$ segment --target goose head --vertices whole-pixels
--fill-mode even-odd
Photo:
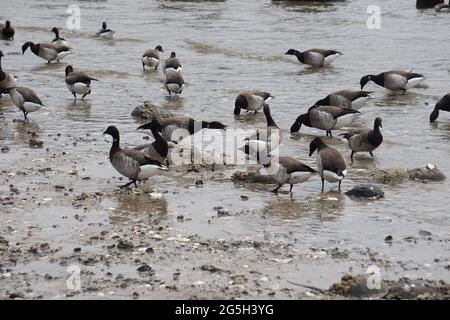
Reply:
[[[294,49],[290,49],[284,54],[289,55],[296,55],[297,51],[297,50]]]
[[[316,138],[312,140],[310,144],[310,148],[309,157],[311,157],[313,153],[321,147],[321,146],[325,145],[325,144],[321,138],[317,137]]]
[[[161,45],[157,45],[155,48],[155,50],[159,51],[160,52],[164,52]]]
[[[103,133],[104,135],[107,134],[111,136],[112,136],[114,141],[118,141],[119,139],[119,133],[118,129],[114,126],[109,126]]]
[[[381,127],[382,129],[382,119],[379,117],[377,117],[374,122],[374,126],[377,127]]]
[[[73,67],[70,65],[68,65],[65,69],[65,75],[67,76],[74,71]]]
[[[372,76],[370,75],[365,75],[367,76],[364,76],[360,79],[361,91],[367,83],[372,80]]]
[[[309,122],[309,115],[310,114],[306,113],[297,117],[297,118],[293,124],[290,129],[290,133],[294,133],[299,131],[301,127],[302,124],[305,124]]]

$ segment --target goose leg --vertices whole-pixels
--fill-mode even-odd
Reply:
[[[292,183],[290,186],[290,191],[288,192],[292,193],[293,185]]]
[[[143,69],[144,72],[145,70],[145,65],[146,64],[142,63]]]
[[[133,183],[134,183],[137,188],[136,184],[136,180],[131,180],[131,181],[124,185],[120,186],[121,190],[122,188],[126,188]]]
[[[270,192],[277,193],[280,188],[281,188],[282,184],[281,184],[277,186],[278,187],[274,189]]]
[[[323,194],[324,190],[324,178],[322,177],[321,179],[322,183],[322,187],[321,191]]]
[[[340,180],[338,186],[338,190],[341,191],[341,184],[342,180]]]
[[[84,99],[89,93],[90,95],[90,91],[84,94],[83,95],[81,99],[82,100],[84,101]]]
[[[372,156],[370,157],[374,157],[373,153],[370,151],[369,154]]]
[[[77,101],[76,93],[73,93],[74,99],[74,101]]]
[[[333,137],[332,134],[331,130],[329,130],[329,135],[331,139]]]

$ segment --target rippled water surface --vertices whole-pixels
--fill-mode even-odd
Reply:
[[[10,17],[16,29],[16,36],[13,42],[0,41],[0,48],[5,54],[2,67],[16,76],[19,84],[33,88],[47,106],[47,111],[32,113],[28,124],[12,120],[22,117],[7,96],[0,100],[0,144],[9,146],[10,153],[0,154],[1,170],[27,158],[46,158],[51,153],[79,153],[79,165],[94,180],[78,187],[93,191],[110,191],[117,188],[118,182],[106,183],[112,176],[119,176],[106,160],[111,141],[101,135],[108,125],[116,125],[122,133],[123,145],[136,145],[142,142],[142,134],[135,132],[138,123],[130,117],[132,109],[146,99],[158,103],[172,112],[206,120],[219,120],[234,128],[249,128],[265,125],[264,116],[233,118],[234,99],[241,89],[259,89],[271,92],[276,98],[271,104],[272,116],[285,133],[281,153],[296,157],[315,167],[315,156],[308,158],[308,146],[312,135],[323,135],[322,131],[303,127],[299,136],[291,139],[288,130],[294,119],[320,98],[339,89],[358,89],[360,76],[397,68],[417,71],[427,76],[425,84],[402,95],[391,94],[371,83],[366,88],[375,91],[376,98],[367,104],[354,122],[355,127],[371,126],[375,117],[382,116],[384,141],[374,160],[359,154],[349,171],[349,178],[342,183],[344,191],[361,182],[360,169],[395,167],[416,168],[431,162],[450,176],[450,115],[442,111],[437,123],[429,125],[428,117],[436,101],[449,91],[449,60],[450,44],[446,36],[450,15],[415,9],[415,1],[372,1],[352,0],[327,4],[308,4],[298,5],[283,1],[134,1],[126,4],[122,1],[32,1],[16,0],[1,8],[0,21]],[[412,262],[417,268],[407,271],[394,267],[384,270],[393,278],[411,274],[450,281],[447,269],[450,232],[448,181],[433,183],[408,182],[394,186],[383,186],[386,198],[372,202],[353,201],[326,183],[326,194],[320,195],[320,179],[314,178],[304,184],[295,186],[292,197],[285,193],[274,195],[266,190],[249,188],[229,181],[234,167],[213,174],[199,173],[198,179],[205,180],[202,188],[178,182],[180,172],[150,179],[161,192],[165,192],[167,220],[182,214],[193,219],[177,226],[183,232],[195,233],[210,238],[255,238],[291,236],[296,239],[293,246],[300,251],[309,247],[371,248],[394,261],[401,260]],[[164,48],[164,58],[174,49],[182,61],[186,87],[179,99],[168,100],[160,72],[143,72],[140,58],[145,49],[152,48],[159,44]],[[28,52],[21,54],[21,45],[26,41],[43,42],[53,38],[49,31],[52,26],[61,26],[61,36],[70,40],[75,52],[59,64],[50,64]],[[344,54],[328,68],[313,70],[300,65],[282,54],[291,48],[304,50],[314,47],[336,49]],[[93,92],[84,103],[74,102],[64,83],[64,68],[69,63],[101,80],[93,84]],[[326,285],[349,267],[360,268],[357,264],[346,263],[296,265],[291,279],[303,280],[302,272],[317,285]],[[95,137],[99,140],[93,145],[81,144],[77,147],[52,138],[58,133]],[[81,30],[66,29],[67,7],[73,3],[81,7]],[[366,27],[367,5],[379,5],[381,9],[381,30],[370,30]],[[92,36],[106,20],[110,28],[116,31],[116,41],[102,41]],[[144,211],[146,203],[117,197],[110,206]],[[411,243],[401,241],[405,236],[417,236],[419,230],[427,230],[440,240]],[[29,149],[27,131],[36,131],[45,142],[45,149]],[[209,221],[216,206],[223,206],[233,213],[232,217]],[[334,138],[328,141],[349,157],[349,149],[341,140]],[[392,246],[383,242],[386,235],[392,235],[397,242]],[[248,196],[249,201],[242,201],[240,195]],[[437,256],[442,263],[432,263]],[[54,236],[63,243],[65,237]]]

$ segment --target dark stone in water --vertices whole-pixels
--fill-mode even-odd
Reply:
[[[444,3],[444,0],[417,0],[416,4],[416,8],[419,9],[433,8],[436,5],[442,3]]]
[[[384,192],[382,189],[375,185],[371,184],[361,184],[363,185],[359,185],[348,191],[345,194],[349,196],[361,198],[379,198],[384,196]]]

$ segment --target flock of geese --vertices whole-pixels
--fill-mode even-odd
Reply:
[[[277,186],[273,191],[277,192],[284,184],[289,184],[291,193],[293,185],[304,182],[317,173],[321,178],[323,193],[324,182],[337,183],[340,191],[342,181],[347,175],[347,166],[344,157],[338,150],[326,144],[322,138],[316,137],[310,142],[309,151],[310,158],[317,150],[317,170],[292,157],[284,156],[272,157],[272,152],[278,148],[281,142],[281,130],[276,124],[271,114],[269,104],[274,97],[269,92],[255,91],[241,91],[235,99],[234,115],[238,116],[242,111],[256,113],[262,109],[267,123],[266,127],[255,130],[254,133],[243,138],[244,146],[241,150],[254,159],[265,168],[270,168]],[[137,188],[137,182],[169,169],[169,142],[177,143],[173,133],[182,128],[189,136],[204,129],[226,130],[227,126],[218,121],[199,121],[183,116],[153,117],[150,122],[137,128],[141,130],[150,130],[154,138],[153,142],[130,149],[121,147],[119,130],[114,126],[109,126],[104,133],[111,136],[113,140],[109,155],[112,166],[122,175],[131,180],[122,187],[127,187],[133,184]],[[360,80],[360,90],[343,90],[332,93],[316,102],[307,112],[298,116],[290,128],[290,134],[300,131],[302,125],[323,130],[327,137],[333,137],[332,131],[351,126],[353,118],[360,113],[360,109],[368,99],[373,99],[371,91],[363,91],[364,87],[371,81],[387,90],[404,92],[425,80],[425,76],[411,71],[392,70],[381,73],[364,75]],[[164,74],[164,85],[171,98],[173,94],[181,94],[184,88],[182,65],[175,52],[171,52],[170,57],[162,61],[161,55],[164,51],[160,44],[153,49],[146,50],[141,57],[143,71],[162,69]],[[9,94],[13,103],[23,114],[26,122],[29,113],[43,109],[44,105],[36,93],[30,88],[17,86],[14,76],[2,69],[3,53],[0,49],[0,99],[2,94]],[[383,120],[378,116],[373,122],[373,128],[355,129],[340,135],[348,141],[352,159],[357,152],[367,152],[373,157],[373,152],[383,143],[383,136],[380,130]],[[60,37],[59,30],[55,27],[50,30],[56,35],[53,40],[43,43],[25,42],[22,47],[22,55],[29,49],[32,53],[50,63],[57,63],[71,53],[72,49],[68,41]],[[291,48],[284,54],[295,56],[299,62],[314,68],[323,68],[341,55],[339,51],[315,48],[301,52]],[[76,101],[78,94],[83,99],[92,92],[91,82],[98,80],[68,65],[65,70],[65,83]],[[430,122],[436,121],[440,110],[450,111],[450,92],[439,100],[430,116]],[[4,25],[0,24],[1,39],[13,40],[15,33],[9,20]],[[112,40],[116,34],[103,22],[102,27],[94,36]]]

